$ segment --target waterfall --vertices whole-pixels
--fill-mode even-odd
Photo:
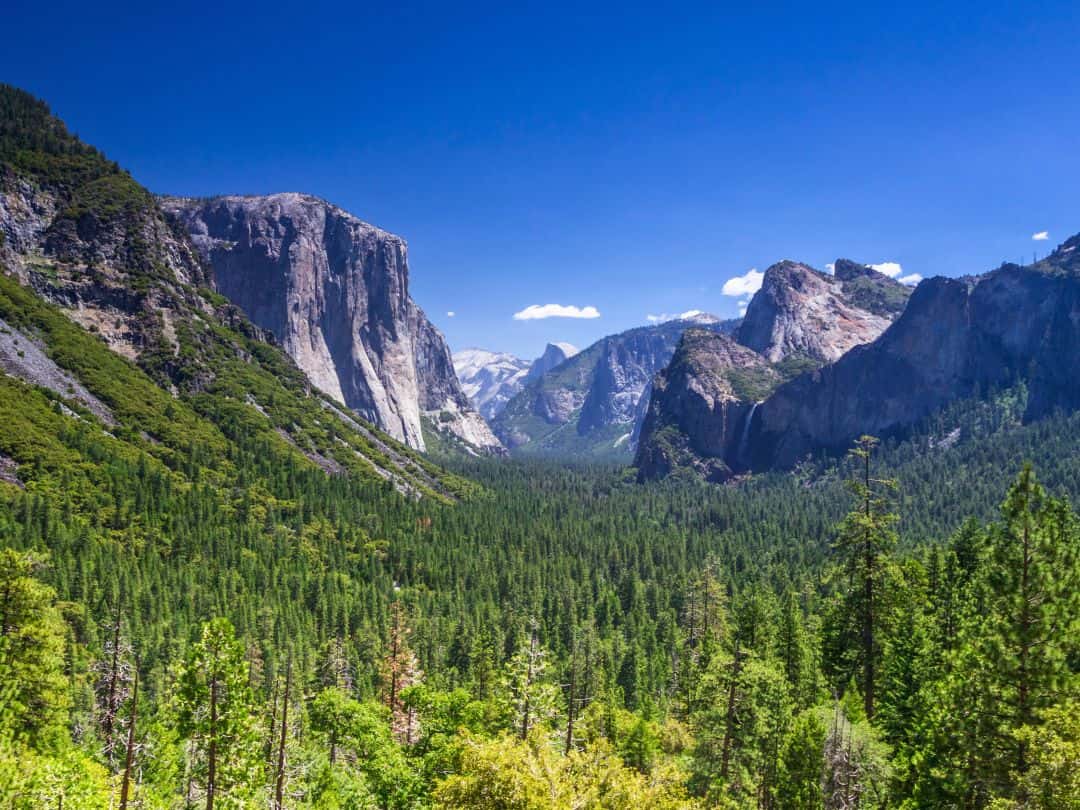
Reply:
[[[755,401],[752,405],[745,420],[738,450],[738,461],[743,462],[746,458],[752,421],[755,412],[760,403],[759,401]]]

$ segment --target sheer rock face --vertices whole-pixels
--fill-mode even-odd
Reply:
[[[823,363],[834,361],[855,346],[872,341],[885,330],[891,321],[887,313],[859,306],[847,289],[850,283],[861,277],[883,285],[903,286],[869,268],[841,259],[843,277],[824,274],[804,264],[785,260],[770,267],[765,272],[761,289],[753,296],[737,335],[739,343],[757,351],[773,363],[797,354]],[[880,281],[857,271],[860,267],[880,277]]]
[[[751,466],[757,470],[790,467],[808,453],[819,451],[842,452],[859,434],[902,435],[904,430],[951,402],[1023,381],[1028,389],[1027,419],[1036,419],[1056,409],[1080,409],[1080,299],[1080,237],[1073,237],[1046,260],[1032,267],[1007,266],[979,277],[962,279],[936,278],[921,282],[903,314],[876,342],[853,350],[834,364],[785,384],[763,403],[750,435]]]
[[[544,351],[529,367],[525,376],[522,381],[524,385],[540,377],[565,362],[578,353],[577,348],[568,343],[561,342],[547,344]]]
[[[582,403],[577,430],[582,434],[613,424],[633,424],[638,413],[639,402],[658,370],[663,368],[671,358],[673,351],[670,341],[664,339],[659,332],[640,331],[619,339],[604,341],[591,385]]]
[[[265,196],[232,196],[209,199],[163,198],[162,207],[179,219],[212,268],[217,290],[241,307],[255,323],[273,333],[315,386],[408,445],[424,450],[420,416],[427,414],[440,429],[449,430],[481,451],[496,452],[502,448],[469,403],[458,383],[444,338],[409,296],[407,248],[403,239],[359,220],[325,201],[306,195],[290,193]]]

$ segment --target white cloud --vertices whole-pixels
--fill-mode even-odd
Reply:
[[[446,316],[452,318],[456,316],[456,312],[454,311],[449,311],[445,314],[448,315]]]
[[[702,310],[693,309],[677,314],[662,313],[658,315],[652,314],[646,315],[646,320],[653,323],[658,323],[676,320],[686,320],[693,319],[705,314]]]
[[[745,275],[731,278],[726,281],[722,288],[722,293],[727,296],[740,297],[746,295],[751,295],[756,292],[761,288],[764,274],[755,268],[751,268]]]
[[[1032,234],[1032,240],[1037,241],[1045,241],[1049,239],[1049,235],[1048,231],[1042,231]]]
[[[600,313],[595,306],[580,307],[571,305],[549,304],[541,305],[533,304],[518,312],[514,313],[513,320],[524,320],[543,319],[555,317],[585,319],[594,319],[600,317]]]
[[[911,273],[898,279],[899,282],[906,285],[917,285],[923,278],[919,273]]]
[[[828,274],[835,274],[835,263],[828,263],[825,265],[825,269]]]
[[[895,278],[901,275],[903,271],[902,266],[896,262],[885,262],[881,263],[868,265],[875,270],[891,278]]]

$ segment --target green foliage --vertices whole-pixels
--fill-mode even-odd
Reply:
[[[1030,799],[1028,783],[1033,767],[1032,740],[1039,736],[1048,714],[1080,697],[1076,666],[1080,632],[1080,569],[1077,555],[1080,548],[1080,528],[1066,501],[1048,497],[1029,466],[1024,468],[1002,505],[1000,522],[988,528],[979,546],[983,549],[975,574],[956,649],[948,660],[948,675],[941,684],[946,708],[930,751],[946,778],[926,780],[937,793],[984,805],[995,798],[1024,804]]]
[[[650,807],[659,810],[679,810],[692,806],[678,782],[678,773],[669,773],[649,779],[621,764],[608,747],[601,743],[562,757],[541,737],[535,735],[524,741],[507,738],[484,741],[467,738],[462,752],[459,772],[445,779],[435,791],[434,798],[438,807],[463,810],[568,810],[581,807],[610,808]]]
[[[776,793],[777,804],[786,810],[822,810],[824,803],[821,786],[824,780],[825,770],[824,752],[827,730],[817,711],[809,710],[796,716],[785,738],[780,755],[779,776]]]
[[[54,604],[55,592],[32,576],[43,561],[37,556],[0,548],[0,682],[10,685],[11,689],[3,695],[4,703],[0,718],[0,734],[16,740],[27,739],[43,749],[53,748],[59,741],[70,702],[64,670],[64,624]]]
[[[845,295],[851,304],[862,309],[884,316],[895,317],[903,311],[913,288],[895,282],[883,276],[879,278],[871,273],[856,277],[843,283]]]
[[[244,807],[258,787],[257,766],[257,731],[254,699],[248,681],[248,674],[242,646],[236,638],[231,624],[225,619],[215,619],[204,626],[199,640],[189,649],[177,678],[176,708],[178,733],[187,743],[189,776],[207,798],[207,807]]]
[[[876,676],[881,660],[881,632],[887,557],[896,543],[895,524],[899,522],[899,516],[891,511],[892,495],[898,484],[892,479],[876,479],[871,476],[871,457],[878,440],[864,435],[850,453],[862,468],[861,474],[848,482],[857,505],[839,525],[834,547],[841,559],[848,583],[842,594],[842,612],[852,620],[850,645],[851,655],[844,655],[862,671],[859,686],[864,698],[865,716],[871,720],[875,714]]]

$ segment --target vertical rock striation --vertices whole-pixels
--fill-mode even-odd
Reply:
[[[272,332],[316,387],[414,448],[425,449],[421,418],[426,414],[439,429],[449,431],[482,452],[499,452],[501,447],[460,388],[445,339],[409,296],[407,248],[403,239],[371,225],[318,198],[293,192],[266,196],[230,196],[208,199],[162,198],[162,206],[181,222],[212,268],[217,290],[241,307],[256,324]]]

